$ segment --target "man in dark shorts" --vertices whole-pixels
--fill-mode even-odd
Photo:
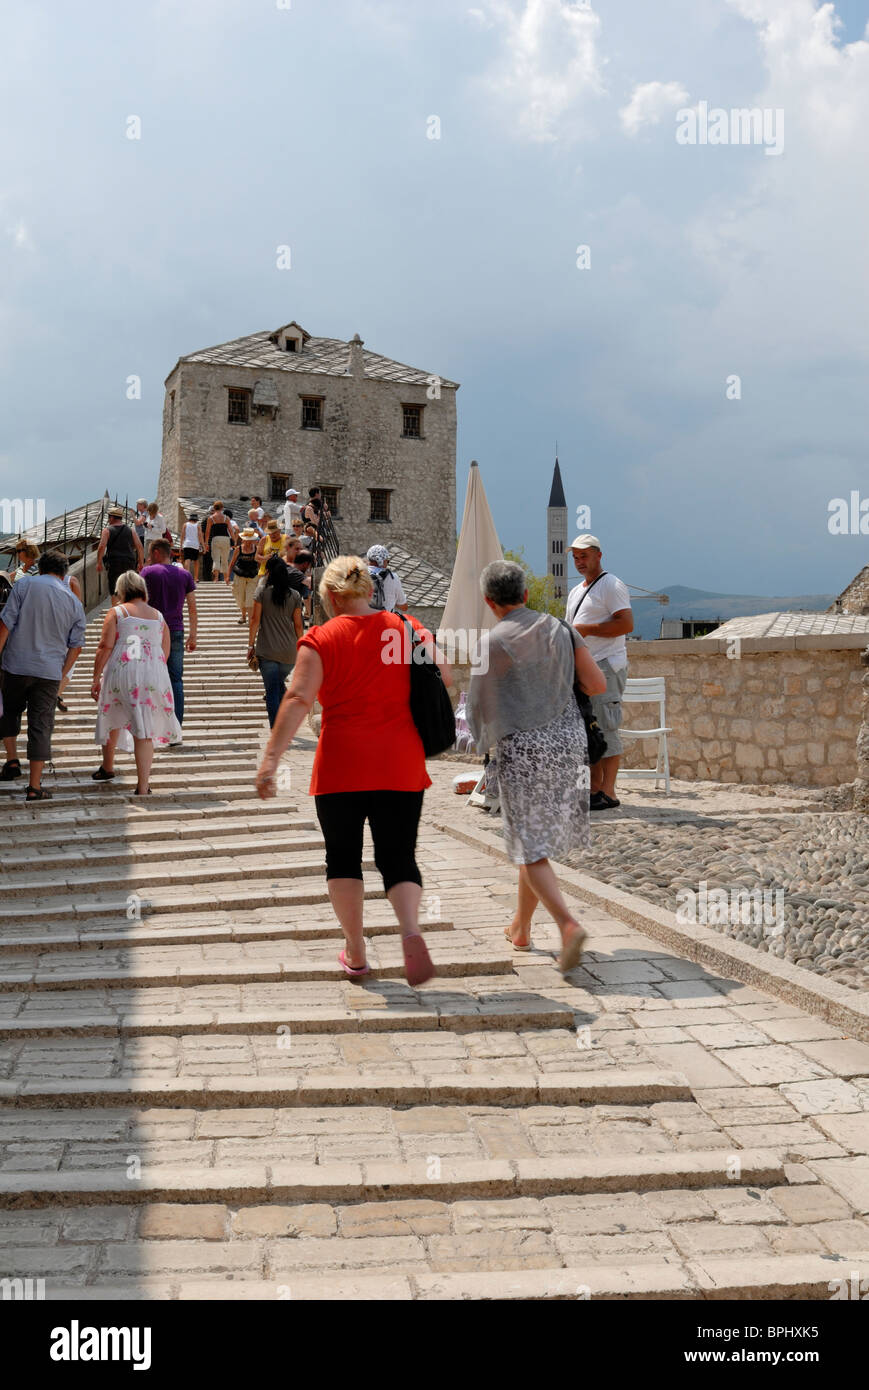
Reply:
[[[107,571],[108,587],[112,605],[116,605],[115,585],[120,575],[129,570],[140,570],[144,562],[143,546],[134,528],[124,523],[124,509],[119,506],[110,507],[107,514],[108,523],[101,535],[98,547],[96,568],[98,573]]]
[[[155,540],[149,548],[148,563],[141,572],[148,591],[148,602],[163,615],[170,633],[170,649],[167,664],[173,691],[175,711],[179,724],[183,723],[184,708],[183,663],[185,649],[183,610],[186,601],[189,620],[189,631],[185,647],[189,653],[195,651],[197,643],[197,611],[194,593],[196,584],[189,572],[171,563],[171,546],[166,540]]]
[[[6,760],[0,772],[0,781],[10,781],[22,775],[16,747],[23,712],[27,712],[27,754],[30,773],[26,796],[27,802],[51,799],[51,794],[40,788],[44,762],[51,759],[51,739],[61,679],[69,673],[84,643],[85,615],[81,602],[64,582],[67,566],[66,556],[49,550],[40,557],[37,576],[24,576],[14,584],[0,617],[0,681],[2,685],[3,713],[0,717],[0,734],[5,744]]]

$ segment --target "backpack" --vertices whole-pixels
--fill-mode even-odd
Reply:
[[[373,591],[369,603],[371,608],[377,611],[387,611],[385,592],[385,577],[388,576],[392,577],[392,572],[387,568],[372,575],[373,585]]]

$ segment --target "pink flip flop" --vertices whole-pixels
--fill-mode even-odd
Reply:
[[[436,973],[425,942],[421,934],[416,934],[403,938],[402,943],[405,965],[405,973],[408,984],[414,987],[421,984],[434,977]]]
[[[364,976],[370,973],[370,967],[367,962],[363,967],[355,968],[348,965],[346,958],[345,952],[343,948],[338,957],[340,963],[345,973],[349,977],[354,978]]]

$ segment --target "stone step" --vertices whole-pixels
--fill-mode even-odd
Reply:
[[[348,1069],[330,1074],[322,1071],[312,1080],[283,1073],[250,1077],[169,1077],[142,1073],[99,1080],[0,1081],[0,1113],[4,1108],[83,1109],[135,1106],[189,1108],[197,1111],[270,1107],[389,1106],[497,1106],[502,1107],[618,1105],[622,1106],[691,1101],[693,1093],[685,1078],[658,1068],[626,1066],[581,1073],[536,1073],[521,1069],[497,1076],[431,1073],[403,1078]]]
[[[172,948],[167,960],[167,950],[123,953],[125,958],[114,960],[105,952],[80,952],[74,960],[58,963],[53,952],[34,965],[24,964],[19,956],[0,958],[0,991],[24,993],[32,989],[65,991],[78,987],[127,988],[163,987],[239,983],[333,981],[347,978],[337,958],[335,939],[320,947],[290,943],[291,960],[278,960],[273,946],[267,942],[268,954],[247,946],[244,958],[235,947],[232,959],[226,959],[226,948],[200,947],[197,960],[188,947]],[[452,933],[432,944],[431,953],[440,978],[513,973],[512,952],[483,947],[466,933]],[[368,945],[368,962],[377,978],[404,977],[404,965],[399,938],[385,935]],[[289,945],[284,941],[279,950],[286,957]]]
[[[93,1284],[71,1283],[69,1273],[52,1274],[45,1287],[45,1301],[112,1302],[165,1300],[270,1302],[291,1296],[294,1286],[303,1300],[340,1304],[359,1301],[583,1301],[740,1300],[744,1301],[829,1300],[835,1277],[828,1255],[813,1253],[717,1259],[610,1264],[579,1262],[556,1267],[527,1268],[518,1253],[516,1268],[495,1268],[503,1241],[491,1240],[492,1258],[465,1259],[483,1267],[459,1272],[426,1272],[422,1263],[409,1269],[355,1267],[322,1272],[322,1238],[308,1245],[307,1267],[297,1238],[273,1241],[266,1249],[279,1260],[271,1280],[256,1277],[261,1268],[252,1256],[247,1270],[220,1258],[213,1240],[163,1242],[163,1261],[155,1255],[156,1241],[139,1241],[125,1271],[115,1268],[91,1277]],[[847,1255],[848,1269],[867,1270],[869,1254],[864,1250]],[[96,1257],[93,1245],[79,1247],[82,1280]],[[46,1269],[29,1249],[30,1264],[18,1259],[15,1268]],[[460,1250],[470,1242],[452,1240],[453,1264],[461,1263]],[[171,1266],[163,1276],[146,1273],[156,1262]],[[372,1248],[372,1265],[377,1264],[381,1247]],[[161,1222],[169,1221],[168,1208],[159,1208]],[[422,1219],[405,1229],[426,1228]],[[290,1258],[289,1264],[280,1264],[284,1250]],[[185,1265],[196,1272],[178,1272]]]
[[[186,822],[176,820],[172,825],[142,824],[141,819],[119,824],[116,817],[102,828],[93,829],[93,821],[75,825],[58,825],[53,831],[34,824],[30,834],[17,834],[15,850],[4,857],[0,872],[44,860],[50,850],[52,864],[63,864],[67,855],[72,863],[84,855],[98,862],[108,862],[104,857],[114,852],[131,853],[143,858],[153,853],[165,852],[165,845],[176,847],[178,842],[213,845],[238,841],[249,847],[254,833],[257,843],[275,843],[280,838],[298,847],[311,841],[311,849],[322,845],[317,822],[281,816],[265,817],[259,825],[240,828],[237,820],[220,820],[215,816],[207,821],[199,817]]]
[[[14,899],[24,898],[38,910],[42,906],[50,908],[55,895],[116,893],[120,884],[130,891],[141,885],[150,904],[159,904],[176,886],[193,889],[200,884],[214,890],[217,896],[228,893],[242,901],[268,902],[269,889],[285,879],[323,874],[323,850],[321,838],[312,836],[299,845],[279,839],[274,847],[265,836],[262,843],[249,837],[247,847],[185,845],[185,854],[179,863],[160,862],[159,872],[148,866],[148,852],[102,854],[95,850],[73,857],[71,863],[37,872],[31,868],[5,871],[1,880],[6,906],[0,908],[0,924],[5,920],[4,913],[15,914]],[[256,876],[248,893],[238,889],[238,882],[248,882],[247,875]],[[372,857],[363,860],[363,869],[374,870]],[[121,872],[112,872],[112,865],[130,865]],[[128,898],[120,900],[126,916]],[[94,867],[78,867],[86,862]]]
[[[340,928],[332,916],[328,920],[289,924],[284,921],[216,922],[212,913],[192,913],[185,915],[159,914],[113,926],[100,919],[85,920],[74,925],[67,922],[44,935],[36,924],[30,933],[20,931],[13,936],[11,927],[3,930],[0,958],[7,964],[13,953],[37,949],[41,952],[60,951],[72,948],[169,946],[220,943],[249,943],[259,941],[309,941],[325,939],[335,942],[343,940]],[[386,920],[366,920],[365,931],[367,937],[391,934],[396,930],[394,916]],[[329,905],[326,891],[316,894],[312,891],[308,897],[294,899],[297,904],[322,908]],[[425,921],[425,934],[454,930],[453,921],[440,919]],[[375,908],[385,897],[383,890],[370,886],[365,890],[365,901]]]
[[[252,910],[257,907],[293,906],[328,901],[328,894],[324,884],[322,858],[297,863],[295,870],[297,876],[315,880],[317,885],[249,886],[236,880],[226,883],[205,881],[199,890],[179,881],[178,887],[150,886],[146,894],[117,894],[103,898],[70,898],[68,887],[64,896],[60,889],[55,897],[44,894],[39,900],[17,903],[8,897],[0,907],[0,937],[6,945],[6,929],[11,936],[15,928],[23,924],[69,919],[74,921],[113,918],[123,921],[139,920],[160,913],[179,913],[199,910],[209,901],[215,912]],[[365,896],[385,896],[379,876],[369,875],[365,883]]]
[[[103,844],[108,840],[127,842],[151,840],[171,835],[173,840],[221,835],[258,834],[262,831],[287,830],[306,832],[318,829],[318,822],[310,814],[310,803],[281,797],[270,806],[253,796],[246,805],[229,808],[217,801],[202,799],[199,805],[171,806],[149,799],[147,813],[141,814],[139,801],[99,805],[77,814],[68,808],[61,811],[46,805],[43,814],[16,825],[15,844],[20,847],[39,846]]]
[[[381,1160],[311,1164],[291,1162],[255,1162],[197,1170],[182,1161],[143,1171],[141,1177],[127,1177],[127,1161],[118,1150],[118,1167],[105,1172],[89,1168],[59,1172],[0,1173],[0,1209],[31,1209],[77,1205],[165,1203],[346,1203],[397,1202],[416,1198],[443,1201],[722,1188],[728,1185],[726,1156],[720,1151],[692,1151],[609,1157],[474,1160],[442,1158],[436,1167],[427,1159],[404,1162]],[[776,1150],[741,1150],[740,1184],[755,1187],[781,1185],[786,1181],[781,1157]]]
[[[258,833],[255,840],[249,833],[231,836],[228,829],[212,843],[202,838],[185,837],[184,854],[194,863],[219,856],[233,862],[242,855],[275,855],[275,865],[283,862],[282,855],[321,851],[324,843],[320,834],[294,835],[274,831]],[[53,850],[51,854],[52,872],[59,875],[66,869],[72,870],[86,864],[95,868],[106,865],[162,864],[177,853],[177,840],[160,840],[147,844],[126,845],[116,834],[113,842],[98,844],[90,842],[74,849]],[[0,870],[0,887],[11,893],[19,892],[17,880],[25,873],[46,862],[45,846],[8,855]],[[150,882],[153,876],[143,871],[138,877]],[[137,876],[128,872],[124,876],[124,882],[133,881]],[[73,887],[80,881],[70,877],[66,881]],[[37,881],[42,881],[49,871],[40,873]]]
[[[144,994],[130,987],[128,1000],[121,989],[73,989],[0,995],[0,1037],[14,1040],[33,1037],[143,1037],[222,1033],[275,1034],[287,1029],[293,1034],[401,1031],[437,1028],[454,1032],[509,1029],[573,1028],[575,1011],[568,1005],[530,991],[504,988],[503,976],[464,976],[449,988],[435,980],[415,991],[401,979],[373,981],[376,994],[362,982],[312,983],[303,990],[298,983],[222,985],[171,987]]]

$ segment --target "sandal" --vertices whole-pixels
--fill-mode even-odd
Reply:
[[[23,776],[19,759],[12,759],[6,761],[0,771],[0,781],[10,781]]]
[[[514,939],[512,935],[512,928],[509,926],[504,929],[504,934],[507,939],[512,945],[515,950],[526,952],[532,950],[530,936],[527,944],[518,944]]]
[[[352,978],[364,976],[370,973],[370,967],[366,961],[365,965],[361,967],[352,967],[347,963],[345,950],[342,949],[338,956],[338,959],[346,975]]]
[[[68,711],[69,707],[63,700],[59,695],[56,702],[57,709],[64,713]]]
[[[404,957],[406,978],[409,985],[415,987],[434,977],[436,973],[422,934],[417,933],[402,939],[402,948]]]
[[[569,927],[567,933],[562,933],[562,948],[558,961],[558,967],[563,976],[579,964],[588,933],[579,923],[574,923],[571,931]]]
[[[34,788],[28,784],[25,798],[26,802],[37,802],[52,799],[52,793],[40,788]]]
[[[116,775],[115,771],[108,771],[102,764],[99,769],[92,774],[92,780],[97,781],[106,781],[114,779]]]
[[[138,788],[134,790],[133,794],[138,796],[139,795],[148,795],[152,794],[152,789],[149,787],[146,792],[143,793],[138,790]]]

